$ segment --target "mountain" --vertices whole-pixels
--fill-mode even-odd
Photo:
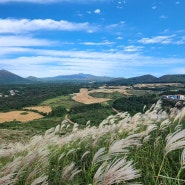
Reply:
[[[158,78],[152,75],[147,74],[147,75],[140,76],[136,77],[128,78],[120,78],[114,79],[107,83],[110,85],[128,85],[140,83],[153,83],[158,81]]]
[[[39,80],[46,82],[57,81],[57,82],[64,81],[81,81],[85,82],[94,81],[99,81],[103,82],[104,81],[108,81],[112,79],[112,77],[100,76],[96,76],[88,74],[78,73],[80,74],[67,75],[63,75],[52,77],[42,78],[36,79]]]
[[[108,82],[107,81],[107,85],[129,85],[141,83],[185,83],[185,74],[168,75],[165,75],[158,78],[152,75],[148,74],[149,75],[137,76],[139,77],[125,78],[117,78],[112,80]]]
[[[128,78],[128,81],[131,83],[135,83],[133,84],[138,83],[150,83],[157,82],[158,78],[152,75],[147,74],[147,75],[140,76],[131,78]]]
[[[26,77],[28,78],[23,78],[15,74],[5,70],[0,70],[0,84],[10,84],[27,83],[46,82],[93,82],[91,81],[100,82],[106,82],[108,86],[109,85],[129,85],[141,83],[185,83],[185,74],[184,74],[165,75],[158,78],[154,76],[149,74],[130,78],[125,78],[119,77],[121,78],[115,78],[104,76],[96,76],[89,74],[84,74],[82,73],[70,75],[62,75],[53,77],[39,78],[32,76]]]
[[[170,83],[175,82],[173,83],[179,82],[184,83],[185,81],[185,74],[178,74],[176,75],[167,75],[161,76],[158,80],[161,82],[172,82]]]
[[[30,81],[15,74],[5,70],[0,70],[0,84],[14,84],[25,83],[29,83]]]

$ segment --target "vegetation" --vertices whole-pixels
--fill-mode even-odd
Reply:
[[[45,100],[59,96],[63,95],[67,95],[73,93],[78,92],[80,88],[84,86],[85,85],[72,83],[54,84],[50,84],[46,83],[48,84],[37,84],[17,85],[5,85],[0,87],[1,91],[0,93],[3,93],[8,94],[10,90],[15,90],[17,93],[13,96],[9,95],[8,97],[1,97],[0,100],[0,111],[2,111],[17,110],[27,106],[37,105]]]
[[[108,116],[112,114],[115,114],[111,107],[111,106],[107,105],[109,104],[103,103],[99,103],[95,104],[85,105],[78,106],[71,108],[70,113],[69,111],[70,118],[72,121],[80,124],[85,125],[89,120],[91,123],[91,125],[97,125]]]
[[[136,114],[138,112],[144,112],[144,108],[145,110],[147,109],[160,98],[155,95],[155,94],[151,95],[145,96],[140,96],[124,97],[120,98],[114,101],[113,106],[116,109],[120,111],[127,111],[132,115]]]
[[[167,185],[182,185],[185,181],[185,130],[184,109],[177,111],[175,107],[168,113],[162,109],[162,102],[158,101],[152,108],[144,113],[138,113],[133,116],[125,112],[110,116],[103,121],[99,126],[87,127],[80,129],[77,124],[71,125],[65,121],[53,128],[46,131],[44,135],[38,135],[33,137],[28,143],[0,144],[0,184],[9,184],[14,185],[29,184],[78,185],[100,185],[131,184],[156,185],[162,184]]]

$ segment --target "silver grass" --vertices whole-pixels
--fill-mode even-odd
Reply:
[[[64,168],[62,173],[61,180],[66,182],[67,181],[72,181],[75,176],[82,171],[77,168],[75,168],[75,164],[73,161],[72,163],[68,165]]]
[[[104,146],[103,148],[100,148],[95,154],[92,161],[93,164],[96,164],[103,161],[107,158],[105,152],[106,154],[106,150]]]
[[[47,182],[48,176],[41,176],[37,178],[30,184],[33,185],[37,185],[42,183]]]
[[[55,130],[55,128],[53,127],[51,128],[47,130],[46,129],[45,135],[47,135],[52,134]]]
[[[160,143],[161,137],[159,136],[155,139],[154,146],[155,148],[160,145]]]
[[[81,159],[82,161],[85,157],[85,156],[91,153],[90,151],[87,151],[82,155]]]
[[[151,137],[149,134],[148,136],[144,137],[143,142],[144,143],[146,143],[150,141]]]
[[[181,168],[184,169],[185,169],[185,148],[184,148],[181,155]]]
[[[89,126],[91,122],[90,119],[88,122],[87,120],[86,126]]]
[[[117,184],[122,182],[125,183],[128,181],[133,180],[140,177],[139,171],[134,169],[132,161],[126,161],[126,158],[122,158],[124,159],[120,159],[113,161],[109,164],[107,162],[102,164],[97,171],[94,176],[93,181],[93,185],[108,185]]]
[[[179,124],[175,127],[174,131],[175,130],[176,131],[184,129],[183,128],[183,126]]]
[[[66,156],[70,156],[69,155],[76,152],[76,150],[77,149],[73,148],[67,152]]]
[[[54,133],[56,134],[60,133],[61,127],[62,126],[58,125],[55,127],[55,129]]]
[[[185,147],[185,129],[183,130],[177,130],[177,131],[173,133],[168,135],[166,138],[165,154],[166,155],[170,152],[175,150],[180,149]]]
[[[145,132],[146,136],[150,134],[150,133],[158,128],[157,125],[153,124],[151,125],[149,125],[146,130]]]
[[[172,122],[168,119],[165,120],[161,122],[159,130],[163,131],[164,130],[169,127],[169,126],[171,123]]]
[[[122,153],[128,153],[130,147],[133,146],[137,146],[137,147],[141,146],[140,140],[137,139],[139,138],[135,138],[130,137],[123,139],[114,141],[110,146],[108,151],[108,155],[111,156],[112,156]]]
[[[58,161],[60,161],[65,155],[65,153],[62,153],[59,158]]]
[[[9,163],[4,167],[3,168],[3,174],[4,176],[9,174],[13,174],[17,172],[19,170],[21,163],[22,158],[20,157],[18,157],[14,159],[13,162]]]
[[[79,126],[76,122],[73,127],[72,132],[77,132],[78,130],[78,126]]]
[[[8,174],[8,175],[1,177],[0,178],[0,185],[13,185],[15,183],[14,176],[16,174]]]

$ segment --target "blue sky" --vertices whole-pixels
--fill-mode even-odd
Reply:
[[[40,77],[85,73],[101,76],[124,77],[132,77],[147,74],[151,74],[159,77],[166,74],[185,74],[185,1],[183,0],[0,0],[0,69],[4,69],[10,71],[23,77],[33,76]]]

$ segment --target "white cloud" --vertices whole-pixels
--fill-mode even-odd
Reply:
[[[151,9],[156,10],[157,8],[157,6],[155,5],[151,7],[153,8]]]
[[[170,36],[158,36],[151,38],[143,38],[138,41],[139,43],[148,44],[159,44],[157,43],[162,44],[169,44],[173,43],[173,39],[175,36],[176,35],[172,35]]]
[[[21,36],[0,36],[0,47],[4,47],[17,46],[27,46],[25,47],[30,46],[50,46],[55,45],[57,44],[57,40],[56,42],[43,39],[37,39],[29,37]]]
[[[90,32],[88,31],[93,31],[97,28],[92,27],[88,22],[80,23],[69,22],[64,20],[57,21],[50,19],[36,19],[32,20],[26,19],[0,19],[0,33],[15,33],[13,34],[24,33],[33,31],[44,30],[52,30],[71,31],[85,31]]]
[[[79,44],[90,45],[91,45],[94,46],[92,45],[97,46],[109,46],[114,44],[114,42],[105,41],[103,42],[83,42]]]
[[[135,52],[140,51],[143,47],[142,46],[138,46],[130,45],[131,46],[124,47],[124,51],[127,52]]]
[[[120,40],[124,39],[122,38],[124,37],[119,36],[115,39]]]
[[[164,15],[162,15],[161,14],[160,19],[167,19],[168,17]]]
[[[184,65],[185,59],[173,58],[159,58],[147,56],[143,56],[142,54],[133,52],[131,53],[126,53],[122,51],[112,52],[103,52],[81,51],[51,50],[28,48],[14,47],[10,47],[6,49],[6,55],[1,55],[2,50],[0,50],[0,68],[4,68],[22,76],[26,77],[27,76],[33,75],[38,77],[55,76],[63,74],[72,74],[81,72],[84,73],[89,73],[97,75],[122,76],[127,77],[132,76],[136,76],[141,74],[145,74],[152,73],[150,74],[158,73],[159,69],[161,73],[165,74],[164,70],[171,72],[174,66],[180,65],[178,66]],[[134,51],[134,45],[126,50]],[[13,57],[12,52],[16,52],[17,50],[16,56]]]
[[[101,12],[101,10],[99,9],[97,9],[93,12],[96,14],[100,14]]]

